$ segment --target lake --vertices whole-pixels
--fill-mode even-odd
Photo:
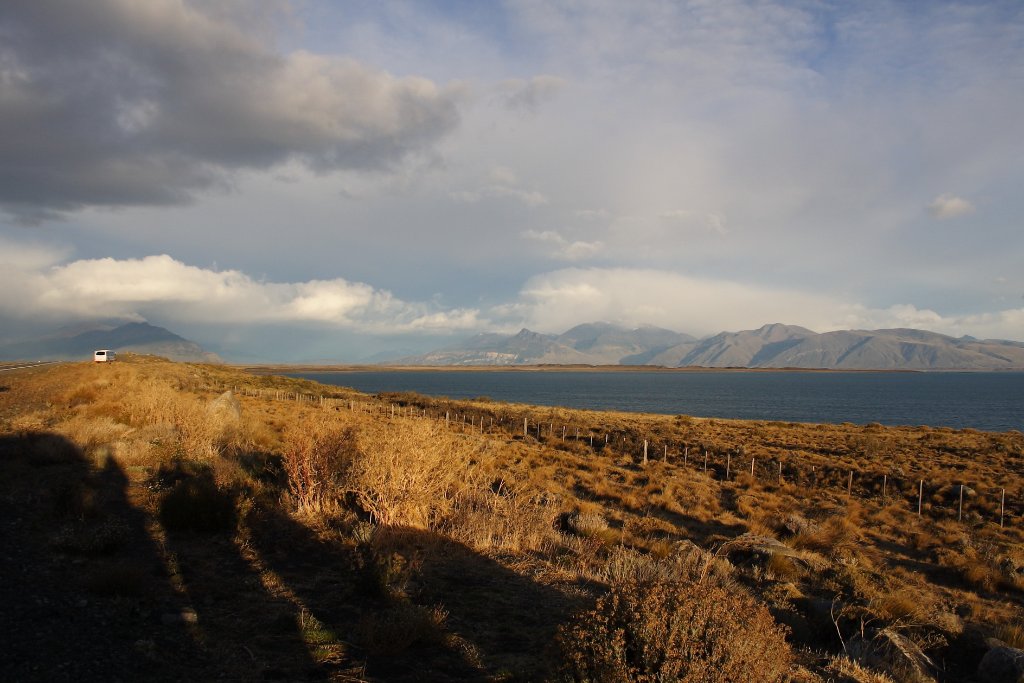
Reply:
[[[360,371],[292,373],[288,376],[306,378],[332,385],[346,386],[368,393],[403,391],[460,399],[485,396],[498,401],[599,410],[611,410],[772,421],[941,426],[999,431],[1024,429],[1024,372],[933,372],[929,373],[740,371],[714,372],[586,371],[426,371]]]

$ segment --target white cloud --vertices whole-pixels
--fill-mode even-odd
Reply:
[[[942,194],[937,197],[928,205],[927,209],[932,217],[941,220],[954,218],[968,214],[974,211],[974,207],[972,203],[964,198],[949,194]]]
[[[44,267],[39,263],[23,263],[0,274],[0,313],[15,317],[45,317],[56,319],[124,318],[129,319],[166,319],[209,324],[315,324],[363,332],[392,333],[476,329],[483,324],[476,309],[439,310],[435,305],[424,302],[408,302],[366,284],[339,279],[284,283],[260,282],[239,271],[206,269],[190,266],[163,254],[136,259],[119,260],[110,258],[74,261],[65,265]]]
[[[461,190],[450,193],[450,197],[457,201],[467,203],[476,203],[489,198],[504,198],[511,199],[530,207],[538,207],[548,204],[548,199],[542,192],[521,187],[516,172],[510,168],[503,166],[494,166],[489,170],[488,175],[489,182],[471,190]]]
[[[530,229],[523,232],[523,236],[530,240],[552,246],[555,250],[545,252],[557,259],[572,261],[587,259],[601,252],[605,246],[599,241],[588,242],[584,241],[570,241],[556,231],[538,231]]]

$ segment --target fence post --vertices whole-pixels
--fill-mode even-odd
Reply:
[[[961,482],[959,489],[959,494],[958,517],[958,521],[962,521],[963,496],[964,494],[964,486]]]
[[[731,467],[731,453],[727,453],[727,466],[725,478],[727,480],[729,479]]]
[[[886,496],[887,482],[887,474],[883,474],[883,489],[882,496],[883,500]]]
[[[708,456],[708,452],[705,448],[704,453],[704,461],[703,470],[706,475],[707,470]]]
[[[648,461],[648,442],[645,438],[643,445],[643,464],[646,465]]]
[[[752,478],[754,475],[755,463],[755,459],[756,458],[752,457],[751,462],[751,469],[750,473]]]
[[[1000,528],[1003,528],[1004,522],[1005,497],[1005,488],[1001,488],[1001,493],[1000,519]]]
[[[923,491],[923,478],[919,483],[919,498],[918,511],[917,513],[919,517],[922,511]]]
[[[528,418],[524,418],[523,423],[523,432],[524,438],[529,435],[528,434]]]
[[[849,473],[848,486],[848,497],[852,496],[853,471],[852,469]]]
[[[667,444],[665,444],[664,447],[663,462],[667,462],[668,451]]]
[[[779,460],[778,465],[778,485],[782,486],[783,472],[783,465],[781,460]]]

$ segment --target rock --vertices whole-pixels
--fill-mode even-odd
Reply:
[[[977,672],[979,680],[983,680],[989,683],[1024,683],[1024,650],[1013,648],[1002,644],[991,648],[984,656],[979,664]]]
[[[801,533],[813,533],[819,529],[815,523],[796,513],[791,513],[782,519],[780,525],[788,533],[794,536]]]
[[[889,628],[879,630],[872,639],[853,638],[849,644],[849,653],[857,660],[890,675],[895,679],[912,683],[931,683],[935,680],[931,673],[934,669],[934,663],[920,648],[917,644],[901,634]]]
[[[227,390],[222,394],[212,401],[208,407],[208,411],[211,415],[215,415],[231,422],[238,422],[241,418],[241,404],[231,390]]]

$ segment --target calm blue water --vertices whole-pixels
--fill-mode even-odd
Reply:
[[[797,422],[839,422],[966,427],[992,431],[1024,430],[1024,373],[933,373],[731,372],[669,373],[647,372],[409,371],[359,371],[350,372],[290,374],[328,384],[351,387],[363,392],[408,391],[460,399],[487,396],[495,400],[586,409],[615,410],[727,418]]]

